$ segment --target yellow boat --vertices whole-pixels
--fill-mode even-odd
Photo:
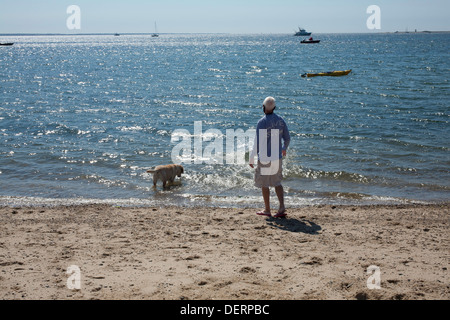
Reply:
[[[307,73],[301,76],[304,77],[308,77],[325,76],[342,76],[347,75],[353,70],[349,69],[351,70],[337,71],[336,71],[317,73]]]

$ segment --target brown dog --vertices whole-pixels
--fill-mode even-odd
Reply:
[[[146,171],[149,173],[153,173],[153,183],[154,187],[156,187],[157,181],[160,180],[163,182],[163,187],[165,187],[168,180],[172,184],[176,176],[181,177],[181,174],[185,172],[183,166],[174,164],[169,164],[171,165],[162,165],[158,166],[153,169],[150,169]]]

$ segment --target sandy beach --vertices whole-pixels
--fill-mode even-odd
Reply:
[[[255,209],[198,208],[170,207],[161,208],[121,207],[98,205],[43,207],[0,208],[0,298],[8,300],[29,299],[85,300],[90,299],[140,299],[195,300],[214,299],[237,300],[259,300],[406,299],[410,300],[423,299],[438,300],[450,298],[449,263],[450,259],[449,226],[449,203],[432,205],[334,206],[327,205],[289,209],[287,219],[266,218],[255,215]],[[80,289],[69,289],[67,269],[74,264],[80,268]],[[377,266],[379,270],[380,289],[369,289],[367,283],[370,276],[367,272],[368,266]]]

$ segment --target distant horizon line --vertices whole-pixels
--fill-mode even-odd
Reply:
[[[46,33],[25,33],[0,33],[0,36],[41,36],[57,35],[62,36],[69,36],[98,35],[151,35],[155,33],[149,32],[126,32],[122,33],[116,32],[100,32],[78,33],[54,33],[50,32]],[[318,32],[313,34],[386,34],[399,33],[403,34],[426,33],[450,33],[450,30],[444,31],[422,30],[424,31],[381,31],[359,32]],[[157,33],[160,35],[187,34],[216,34],[255,35],[267,34],[274,35],[285,35],[290,34],[295,35],[292,33],[245,33],[223,32],[169,32],[165,33]]]

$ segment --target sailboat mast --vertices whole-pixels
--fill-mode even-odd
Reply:
[[[155,31],[152,35],[152,37],[158,37],[159,36],[157,30],[157,25],[155,20]]]

